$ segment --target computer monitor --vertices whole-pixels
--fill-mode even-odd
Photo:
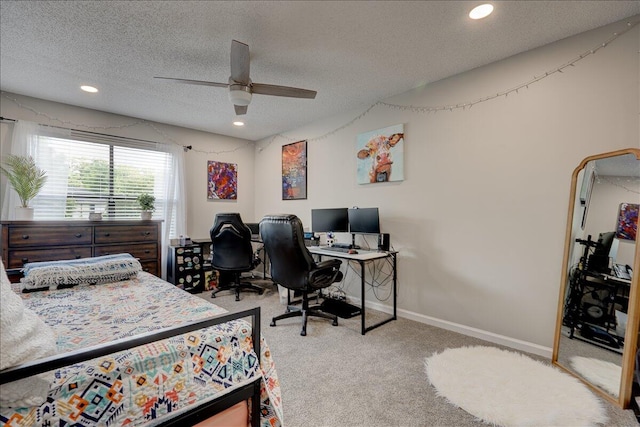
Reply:
[[[363,234],[380,234],[379,215],[378,208],[354,208],[348,210],[349,231],[352,233]]]
[[[312,209],[311,212],[312,232],[348,232],[348,215],[347,208],[328,208],[324,209]]]
[[[593,254],[589,256],[588,265],[589,270],[604,273],[609,273],[609,256],[613,243],[615,232],[605,232],[599,234],[598,243],[594,250]]]

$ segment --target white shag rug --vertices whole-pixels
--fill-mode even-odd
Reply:
[[[581,426],[594,426],[607,422],[606,411],[601,401],[583,384],[577,379],[550,366],[519,353],[499,349],[494,347],[477,346],[450,349],[428,357],[425,362],[427,376],[439,396],[445,397],[449,402],[489,424],[503,426]]]
[[[622,376],[622,368],[616,364],[598,359],[579,356],[574,356],[570,358],[570,365],[585,379],[615,397],[619,396],[620,383]]]

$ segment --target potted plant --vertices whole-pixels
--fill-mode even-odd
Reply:
[[[8,155],[0,168],[1,173],[6,176],[11,186],[15,190],[19,197],[21,205],[16,207],[15,216],[17,220],[33,220],[33,208],[29,207],[29,202],[36,197],[44,185],[47,179],[46,172],[38,168],[33,157],[29,156],[12,155]]]
[[[155,211],[155,196],[151,195],[147,193],[143,193],[138,196],[137,201],[142,209],[141,216],[142,220],[151,220],[152,212]]]

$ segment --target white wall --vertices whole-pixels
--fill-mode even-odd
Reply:
[[[0,115],[5,118],[20,119],[45,124],[160,142],[173,142],[185,146],[192,145],[193,149],[185,154],[187,219],[188,236],[198,238],[208,237],[215,213],[223,211],[241,212],[242,217],[252,219],[254,214],[254,155],[253,142],[169,125],[144,121],[130,117],[116,115],[4,92],[0,98]],[[236,163],[238,167],[238,199],[234,201],[207,201],[207,160]],[[0,135],[0,155],[6,154],[10,141],[12,124],[2,123]],[[215,154],[216,152],[237,150],[230,153]],[[127,125],[139,123],[133,126]]]
[[[639,31],[636,27],[611,44],[565,70],[506,97],[480,103],[470,109],[431,113],[418,113],[378,106],[345,128],[332,133],[365,111],[369,106],[288,132],[286,139],[280,137],[259,142],[256,149],[255,199],[256,217],[277,212],[295,213],[309,227],[311,208],[379,206],[383,231],[391,234],[391,244],[400,252],[398,264],[399,291],[398,304],[401,315],[543,354],[550,354],[554,332],[571,173],[585,156],[622,148],[639,146]],[[432,107],[470,102],[511,88],[554,69],[598,46],[624,27],[619,24],[595,30],[458,75],[385,101],[396,104]],[[355,183],[356,161],[355,143],[357,134],[404,122],[405,126],[405,178],[403,182],[361,185]],[[292,141],[308,139],[308,200],[281,201],[280,147]],[[347,286],[350,294],[357,297],[359,288],[354,281]]]

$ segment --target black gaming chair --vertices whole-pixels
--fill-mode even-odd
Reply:
[[[304,243],[304,236],[302,223],[296,215],[266,215],[260,223],[260,234],[271,263],[271,277],[274,282],[290,290],[300,291],[302,295],[302,307],[288,305],[286,313],[272,318],[271,326],[276,326],[277,320],[298,316],[302,316],[302,336],[306,335],[307,316],[314,316],[332,320],[334,327],[338,325],[337,316],[318,311],[319,306],[310,307],[308,294],[322,288],[326,288],[335,282],[341,281],[343,276],[340,270],[341,261],[336,259],[328,260],[316,263]]]
[[[241,282],[241,273],[251,271],[260,263],[260,259],[255,256],[251,242],[251,230],[243,223],[239,213],[220,213],[215,216],[214,224],[210,231],[210,235],[212,243],[212,268],[221,272],[221,276],[229,272],[234,278],[233,282],[226,284],[222,283],[212,294],[213,299],[219,291],[234,289],[236,294],[236,301],[240,301],[240,290],[250,290],[263,294],[263,289],[249,283]]]

